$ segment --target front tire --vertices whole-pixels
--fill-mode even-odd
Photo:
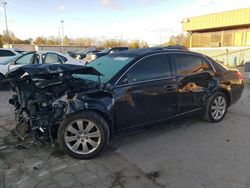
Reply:
[[[80,159],[87,159],[94,158],[104,150],[108,144],[109,140],[110,134],[109,128],[107,123],[103,117],[96,113],[91,111],[84,111],[84,112],[67,117],[61,124],[58,129],[57,137],[59,146],[62,151],[73,157]]]
[[[227,112],[228,104],[228,100],[225,94],[221,92],[217,92],[212,96],[208,98],[206,106],[205,113],[203,118],[207,121],[212,122],[214,123],[219,122],[224,119],[225,116]]]

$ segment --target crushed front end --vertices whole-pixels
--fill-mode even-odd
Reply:
[[[84,95],[82,93],[88,92],[91,90],[100,90],[100,83],[93,81],[80,79],[74,75],[83,74],[87,74],[99,76],[102,75],[93,68],[83,66],[55,64],[56,65],[40,65],[36,66],[32,65],[28,65],[20,68],[9,73],[7,78],[11,85],[14,94],[9,101],[15,108],[15,112],[16,126],[15,133],[20,139],[24,140],[31,136],[35,141],[48,142],[54,143],[58,127],[65,117],[71,113],[74,113],[74,108],[81,109],[87,108],[87,105],[84,101]],[[79,95],[80,92],[83,95]]]

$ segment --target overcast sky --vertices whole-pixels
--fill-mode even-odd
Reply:
[[[25,39],[30,37],[33,38],[40,36],[58,36],[58,31],[60,27],[60,21],[64,20],[65,35],[72,38],[83,37],[96,37],[102,39],[117,38],[122,38],[127,40],[136,39],[144,40],[152,45],[167,41],[169,36],[182,32],[181,25],[181,20],[184,18],[211,13],[234,9],[250,7],[250,0],[5,0],[7,3],[7,13],[9,26],[9,30],[13,31],[18,38]],[[5,30],[4,15],[3,8],[1,4],[0,11],[0,31]]]

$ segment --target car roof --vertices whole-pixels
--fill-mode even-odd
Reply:
[[[42,50],[38,51],[31,51],[27,53],[35,53],[39,55],[42,55],[48,53],[55,53],[61,56],[63,56],[67,58],[70,58],[70,56],[66,54],[60,53],[62,52],[54,51],[49,51]]]
[[[0,48],[0,50],[13,51],[15,51],[15,49],[11,48]]]
[[[174,52],[189,54],[197,55],[201,55],[201,54],[187,50],[175,49],[170,49],[158,47],[154,47],[156,48],[147,48],[135,49],[126,51],[122,51],[111,54],[109,54],[109,56],[114,57],[124,56],[129,57],[141,57],[149,55],[161,53]]]
[[[57,51],[49,51],[42,50],[38,51],[34,51],[38,54],[50,53],[54,53],[58,54],[63,55],[63,54]]]

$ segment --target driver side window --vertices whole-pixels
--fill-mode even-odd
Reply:
[[[150,56],[143,59],[133,66],[124,76],[119,83],[119,85],[125,84],[138,83],[136,82],[150,81],[156,79],[158,79],[171,76],[171,63],[169,55],[165,54],[155,54],[157,55]]]

